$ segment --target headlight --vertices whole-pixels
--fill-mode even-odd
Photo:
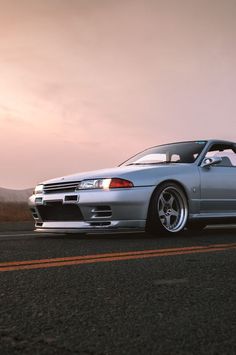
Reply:
[[[78,184],[78,188],[79,190],[94,189],[108,189],[110,184],[111,179],[92,179],[90,180],[85,180],[81,181],[79,185]]]
[[[94,189],[102,189],[107,190],[115,188],[130,188],[134,186],[132,182],[124,179],[116,178],[107,178],[103,179],[97,179],[85,180],[81,181],[77,188],[77,189],[81,190]]]
[[[39,185],[38,185],[35,187],[34,194],[39,194],[43,193],[43,185],[41,184]]]

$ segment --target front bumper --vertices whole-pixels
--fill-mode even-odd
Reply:
[[[29,201],[29,205],[35,220],[35,226],[37,231],[59,233],[80,233],[112,231],[143,231],[145,228],[149,203],[153,191],[155,186],[149,186],[147,187],[136,187],[131,189],[97,190],[90,191],[90,190],[67,193],[38,194],[30,197]],[[64,210],[67,211],[66,215],[62,214],[60,217],[60,212],[53,211],[53,206],[58,204],[62,207],[58,211]],[[79,214],[78,221],[75,216],[70,216],[69,210],[76,210],[75,206],[78,207]],[[43,213],[45,206],[50,206],[50,215]]]

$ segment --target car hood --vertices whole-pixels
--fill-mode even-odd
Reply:
[[[105,178],[122,178],[130,180],[137,185],[150,185],[155,184],[156,178],[158,175],[160,176],[176,174],[178,171],[182,171],[189,168],[191,164],[161,164],[159,165],[143,165],[139,166],[135,165],[116,167],[115,168],[103,169],[92,171],[79,173],[71,175],[65,176],[60,177],[42,182],[44,184],[76,181],[76,182],[88,179]]]
[[[141,166],[129,165],[131,166],[116,167],[91,171],[83,172],[65,176],[60,177],[44,181],[43,184],[54,183],[63,182],[80,181],[88,179],[105,178],[110,178],[123,177],[124,175],[138,171],[148,170],[154,167],[152,166]]]

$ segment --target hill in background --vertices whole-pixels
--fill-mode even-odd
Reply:
[[[15,222],[28,221],[32,221],[32,217],[27,202],[31,194],[32,196],[33,189],[16,190],[8,189],[0,187],[0,222]]]
[[[33,191],[33,188],[28,189],[18,190],[8,189],[0,187],[0,203],[3,202],[27,202],[28,198],[32,195]]]

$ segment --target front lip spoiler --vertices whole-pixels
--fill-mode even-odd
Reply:
[[[117,221],[110,221],[109,220],[110,224],[105,226],[101,224],[102,225],[93,225],[94,221],[88,222],[81,221],[79,222],[42,222],[42,225],[36,226],[36,232],[40,232],[65,233],[98,233],[102,232],[103,233],[107,232],[109,233],[135,231],[145,231],[146,220],[119,220],[121,221],[115,220]]]
[[[46,228],[44,229],[38,228],[34,231],[37,233],[43,233],[62,234],[114,234],[133,233],[144,233],[145,229],[136,228],[130,229],[132,228],[107,229],[101,229],[103,228],[97,229],[80,229],[80,230],[72,228],[70,229],[58,229],[50,228],[52,229]]]

